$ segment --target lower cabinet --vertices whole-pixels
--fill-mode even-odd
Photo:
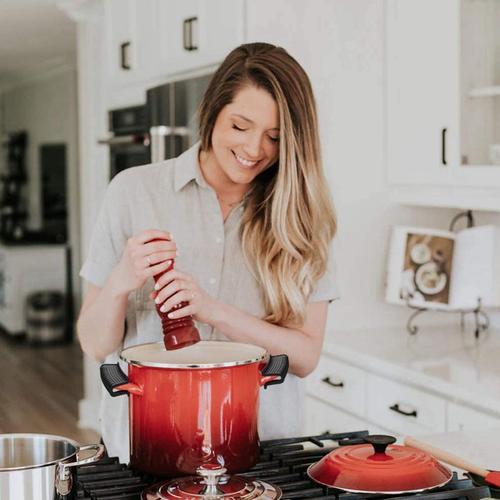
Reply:
[[[372,372],[372,367],[366,369],[324,354],[316,370],[306,380],[307,390],[304,430],[304,434],[313,435],[321,434],[328,431],[332,433],[365,430],[373,434],[380,433],[398,436],[430,434],[466,430],[485,430],[500,429],[500,414],[494,414],[451,401],[446,394],[436,394],[431,387],[417,387],[395,380],[386,373],[382,376]]]
[[[462,405],[449,402],[447,408],[447,431],[453,432],[451,431],[473,430],[471,431],[480,430],[484,431],[491,430],[496,430],[500,429],[500,416],[496,417]]]
[[[367,378],[366,392],[367,410],[366,416],[368,420],[378,423],[384,427],[394,430],[398,434],[421,434],[446,432],[446,404],[445,400],[421,390],[378,376],[371,374]]]
[[[304,435],[316,435],[323,434],[327,432],[333,433],[342,432],[346,432],[362,430],[368,430],[372,433],[372,429],[368,429],[368,424],[363,420],[310,396],[306,396],[306,403]]]

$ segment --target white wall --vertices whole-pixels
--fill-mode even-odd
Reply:
[[[336,329],[353,329],[384,325],[405,325],[409,312],[406,308],[385,304],[384,299],[385,262],[391,224],[419,225],[447,229],[455,210],[405,207],[391,204],[386,180],[384,142],[384,0],[315,0],[311,2],[296,0],[269,2],[265,0],[252,0],[248,5],[248,41],[266,41],[282,45],[303,65],[311,78],[317,101],[324,163],[338,213],[337,260],[339,281],[341,288],[341,300],[331,305],[329,317],[329,334]],[[429,314],[418,319],[421,324],[456,322],[456,316],[439,313]],[[500,224],[500,216],[496,214],[477,214],[478,223],[490,222]]]
[[[409,224],[446,228],[455,210],[401,207],[390,203],[385,171],[384,132],[384,72],[383,61],[384,23],[383,0],[264,0],[248,0],[247,5],[247,41],[266,41],[282,45],[304,66],[312,81],[318,106],[324,163],[338,213],[337,262],[342,298],[331,306],[329,321],[329,334],[336,330],[363,328],[378,325],[405,325],[410,312],[405,308],[389,305],[384,302],[385,263],[390,227],[394,224]],[[104,189],[105,176],[100,169],[105,159],[93,144],[97,135],[104,132],[104,107],[100,110],[96,102],[102,105],[103,99],[97,84],[103,84],[95,74],[81,81],[81,96],[88,90],[88,104],[81,102],[82,112],[88,115],[88,128],[81,132],[81,143],[94,153],[88,156],[82,155],[82,185],[91,186],[94,197]],[[96,417],[100,384],[95,363],[85,359],[85,397],[80,406],[81,425],[97,426]],[[99,53],[99,24],[96,20],[85,28],[79,27],[79,42],[88,44],[89,53],[79,52],[79,60],[88,62],[88,69]],[[456,317],[435,313],[419,319],[423,324],[457,321]],[[87,204],[83,226],[88,238],[97,207]],[[500,214],[477,214],[478,223],[500,223]]]
[[[75,298],[78,304],[79,297],[78,276],[77,271],[80,260],[79,179],[78,170],[78,159],[76,69],[70,66],[57,69],[22,83],[4,92],[4,123],[7,131],[27,130],[28,136],[27,158],[29,214],[28,225],[29,229],[41,229],[41,221],[40,145],[47,143],[65,143],[67,164],[67,189],[69,216],[69,239],[72,250],[73,272],[73,280],[75,292]]]

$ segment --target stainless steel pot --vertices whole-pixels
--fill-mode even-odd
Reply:
[[[84,446],[80,446],[77,442],[60,436],[37,434],[0,434],[0,500],[56,500],[70,493],[73,487],[73,480],[71,468],[97,461],[104,454],[104,447],[100,444]],[[81,451],[95,450],[95,454],[79,461],[77,456]]]

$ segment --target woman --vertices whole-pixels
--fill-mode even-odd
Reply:
[[[329,301],[337,297],[329,253],[336,226],[335,217],[321,163],[315,104],[309,79],[299,64],[283,49],[263,42],[242,45],[229,53],[210,83],[200,108],[200,142],[175,159],[125,170],[110,183],[93,235],[89,254],[80,274],[89,284],[77,326],[82,349],[98,361],[117,362],[119,350],[130,345],[161,340],[161,330],[154,300],[167,311],[184,300],[189,304],[171,313],[171,318],[193,315],[203,339],[226,339],[260,345],[272,354],[288,353],[291,373],[278,391],[262,391],[259,430],[262,439],[301,433],[302,388],[299,380],[315,368],[321,351]],[[101,417],[103,439],[110,454],[128,460],[127,398],[110,398],[104,391]],[[153,290],[152,276],[166,270],[175,258],[175,269],[164,274]]]

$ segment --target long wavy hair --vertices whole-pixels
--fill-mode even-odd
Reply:
[[[266,90],[276,101],[279,113],[279,156],[277,162],[256,177],[246,202],[241,225],[241,238],[243,251],[246,261],[262,288],[267,321],[278,325],[303,324],[308,299],[327,267],[330,243],[336,232],[336,217],[322,165],[315,100],[309,78],[299,63],[282,48],[266,43],[250,43],[239,46],[229,53],[214,75],[207,89],[199,109],[199,132],[202,151],[210,151],[212,134],[218,114],[234,97],[241,88],[249,85]]]

